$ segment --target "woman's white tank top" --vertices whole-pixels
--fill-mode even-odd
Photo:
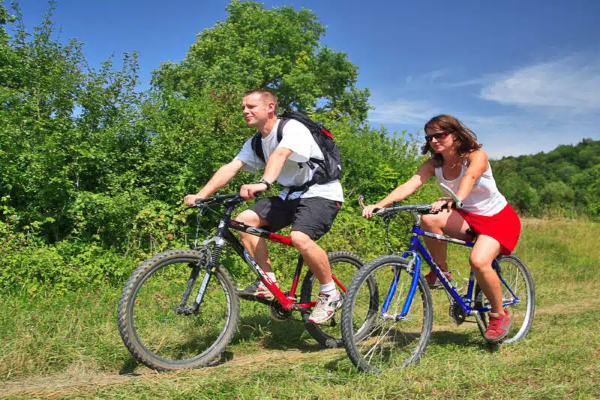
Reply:
[[[502,210],[508,204],[504,196],[498,191],[497,186],[492,173],[491,167],[488,161],[488,168],[475,183],[471,192],[467,198],[463,200],[463,210],[470,213],[486,216],[491,216],[496,214]],[[435,175],[438,181],[445,184],[456,192],[467,168],[464,164],[461,167],[461,173],[456,179],[450,180],[445,179],[441,167],[435,168]]]

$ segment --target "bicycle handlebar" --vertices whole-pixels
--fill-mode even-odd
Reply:
[[[462,200],[460,199],[452,189],[440,181],[439,184],[441,187],[443,192],[450,195],[451,198],[452,196],[453,202],[453,208],[462,208],[463,204]]]
[[[380,216],[386,216],[395,214],[399,212],[415,212],[421,214],[436,214],[440,211],[431,213],[431,204],[418,204],[416,205],[410,205],[398,206],[382,208],[377,208],[373,210],[373,214]],[[359,203],[363,209],[365,208],[364,201],[364,196],[360,194],[359,199]],[[448,209],[447,204],[443,206],[442,205],[442,209]],[[452,208],[457,208],[455,203],[453,203]]]
[[[213,196],[203,199],[197,199],[194,205],[189,207],[199,207],[197,208],[208,206],[208,205],[217,203],[217,204],[226,202],[227,201],[231,203],[241,203],[243,200],[239,194],[226,194],[224,195],[217,195]]]
[[[438,214],[440,211],[431,212],[431,208],[432,208],[431,204],[420,204],[416,205],[409,205],[393,207],[381,208],[374,210],[374,214],[380,216],[386,216],[395,214],[401,212],[415,212],[421,214]],[[441,209],[448,209],[448,205],[446,204],[441,207]],[[451,208],[457,208],[455,203],[453,203]]]
[[[440,211],[431,212],[431,204],[422,204],[418,205],[411,205],[380,208],[373,209],[373,214],[380,216],[391,215],[400,212],[414,212],[422,214],[436,214]],[[441,190],[453,198],[452,209],[462,208],[463,203],[453,191],[450,187],[440,182]],[[364,201],[364,196],[360,195],[358,199],[359,203],[363,209],[365,208]],[[447,204],[441,207],[443,210],[448,208]]]

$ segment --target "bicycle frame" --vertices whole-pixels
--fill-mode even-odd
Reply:
[[[290,238],[259,228],[252,227],[240,222],[231,219],[231,214],[235,208],[235,204],[228,204],[226,211],[219,222],[217,232],[215,236],[203,242],[203,246],[213,242],[215,243],[217,257],[225,246],[225,242],[230,244],[236,252],[246,263],[264,284],[273,294],[284,310],[288,311],[292,310],[294,311],[307,312],[317,304],[317,301],[312,301],[308,303],[296,303],[296,293],[298,286],[303,263],[303,257],[299,256],[291,288],[287,295],[271,280],[263,269],[258,264],[240,242],[236,236],[234,236],[230,229],[260,237],[270,241],[285,245],[293,248],[293,246]],[[346,292],[347,290],[332,272],[332,278],[342,291]],[[211,261],[213,264],[208,271],[208,275],[214,264],[219,261],[214,257]],[[197,296],[201,298],[201,293]]]
[[[476,310],[472,308],[473,296],[475,281],[474,273],[471,270],[467,292],[463,298],[450,283],[440,269],[435,263],[425,247],[419,239],[419,236],[424,236],[463,246],[474,247],[474,242],[456,239],[428,232],[422,230],[417,222],[412,229],[410,243],[407,251],[403,253],[402,258],[412,257],[413,272],[413,276],[410,289],[400,314],[394,317],[397,320],[401,320],[408,314],[417,288],[423,258],[435,273],[438,278],[442,283],[446,291],[452,298],[464,311],[466,315],[473,315],[478,316],[479,313],[491,311],[491,307],[483,307]],[[394,295],[401,270],[397,269],[395,276],[381,311],[381,317],[386,313]],[[496,260],[493,260],[492,266],[498,273],[499,278],[501,282],[510,292],[514,299],[513,301],[503,302],[503,306],[520,303],[520,299],[516,296],[501,274],[500,268]]]

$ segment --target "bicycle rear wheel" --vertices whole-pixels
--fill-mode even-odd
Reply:
[[[164,371],[205,366],[217,358],[230,342],[236,330],[239,318],[239,300],[235,293],[235,287],[229,274],[221,265],[211,272],[207,271],[208,259],[206,252],[190,250],[173,250],[158,254],[138,267],[133,273],[125,285],[118,306],[118,320],[119,330],[124,343],[134,358],[151,368]],[[195,312],[190,305],[195,301],[201,286],[208,279],[207,284],[201,304]]]
[[[506,306],[505,308],[509,311],[512,321],[510,332],[502,342],[504,344],[508,344],[517,342],[525,337],[529,332],[533,322],[535,311],[535,294],[533,278],[526,264],[519,258],[515,255],[499,256],[496,260],[500,268],[497,273],[507,284],[501,283],[503,302],[504,305],[515,300],[514,294],[520,301],[519,303]],[[477,284],[475,291],[475,308],[490,307],[490,304]],[[488,311],[480,314],[486,328],[488,323]],[[484,331],[479,327],[483,336]]]
[[[332,272],[336,279],[342,284],[343,288],[337,283],[337,287],[341,294],[343,301],[345,301],[346,293],[352,279],[364,264],[363,260],[355,254],[348,252],[339,251],[328,254]],[[320,344],[329,348],[335,348],[342,347],[343,345],[340,323],[340,310],[330,320],[323,324],[316,324],[309,322],[309,313],[301,314],[307,330],[312,337]],[[302,283],[301,296],[301,303],[306,303],[317,300],[320,290],[320,285],[315,276],[309,270]],[[365,316],[364,320],[360,321],[360,325],[355,327],[357,332],[368,328],[369,323],[373,321],[376,314],[369,316]],[[366,295],[375,297],[377,286],[375,280],[370,280],[366,283],[369,290],[365,291]]]
[[[397,321],[394,317],[400,314],[407,298],[413,277],[413,272],[409,270],[409,261],[399,256],[384,256],[370,262],[361,269],[351,282],[342,310],[341,326],[344,344],[349,357],[359,370],[378,373],[386,370],[402,368],[412,364],[416,364],[425,350],[432,330],[433,316],[433,307],[431,294],[423,276],[419,276],[416,290],[409,313],[403,318]],[[367,281],[375,279],[379,288],[376,299],[368,301],[362,293],[366,290]],[[375,319],[366,332],[355,332],[356,320],[361,321],[368,315],[375,313]],[[393,281],[398,278],[395,291],[385,316],[381,316],[381,311]]]

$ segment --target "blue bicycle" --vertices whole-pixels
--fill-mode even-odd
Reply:
[[[395,254],[380,257],[366,264],[353,278],[348,289],[342,310],[341,326],[344,345],[351,360],[362,371],[377,372],[400,368],[417,363],[425,351],[432,331],[433,317],[433,304],[431,292],[422,273],[422,260],[426,262],[441,282],[449,300],[449,314],[454,323],[459,325],[465,322],[476,322],[482,335],[486,331],[490,305],[475,280],[474,273],[470,273],[466,288],[460,288],[455,280],[449,281],[434,262],[419,238],[425,236],[464,246],[472,247],[474,242],[460,240],[424,231],[420,228],[421,215],[430,213],[431,206],[427,204],[390,207],[377,210],[375,214],[384,218],[389,230],[389,221],[400,212],[410,212],[414,221],[408,250],[401,255]],[[513,320],[510,334],[503,340],[503,344],[514,343],[524,338],[531,328],[535,311],[535,296],[533,279],[527,265],[515,255],[497,257],[492,264],[501,282],[504,308],[508,308]],[[354,332],[357,320],[369,322],[370,329],[365,332]],[[371,285],[377,281],[377,290],[373,294],[367,284]]]

